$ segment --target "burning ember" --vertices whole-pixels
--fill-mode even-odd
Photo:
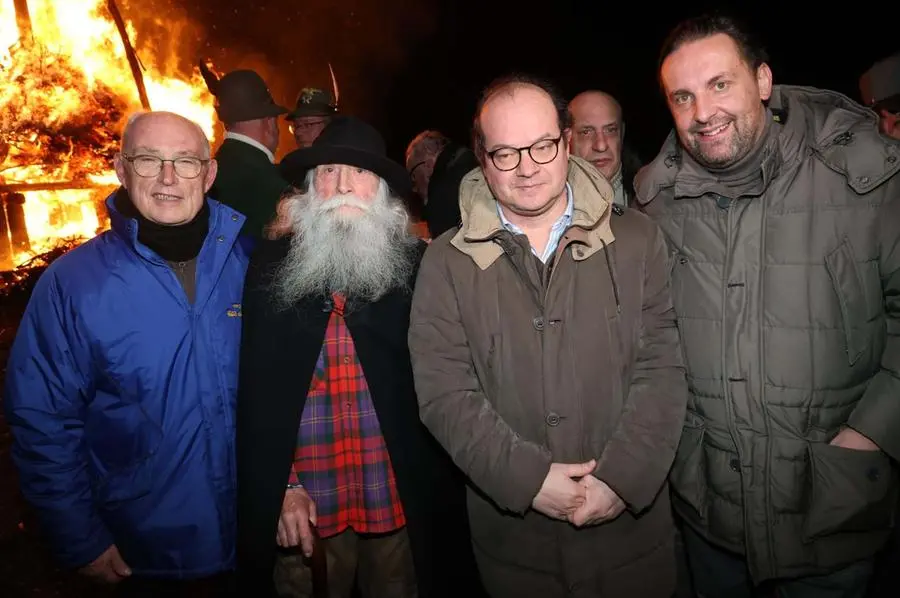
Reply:
[[[152,56],[141,55],[141,48],[150,44],[141,39],[132,23],[121,18],[113,0],[0,0],[0,270],[14,267],[70,238],[89,239],[109,226],[103,199],[118,184],[111,164],[127,114],[146,107],[177,112],[200,123],[212,141],[215,121],[214,101],[196,67],[190,77],[179,76],[177,55],[152,64]]]

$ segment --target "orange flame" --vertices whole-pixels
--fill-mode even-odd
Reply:
[[[142,108],[137,88],[126,58],[123,42],[103,0],[28,0],[34,41],[20,39],[13,0],[0,0],[0,193],[5,185],[77,181],[87,181],[97,188],[25,192],[24,214],[30,248],[14,248],[10,263],[0,264],[0,268],[19,265],[36,253],[52,249],[62,238],[90,238],[109,226],[102,200],[118,182],[110,165],[118,143],[120,130],[128,114]],[[176,60],[164,60],[152,65],[141,51],[140,40],[131,21],[125,24],[144,68],[143,78],[152,109],[174,111],[199,123],[213,142],[215,119],[214,101],[197,69],[187,77],[177,72]]]

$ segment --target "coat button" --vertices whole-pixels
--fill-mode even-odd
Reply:
[[[232,221],[237,221],[239,219],[238,215],[234,214],[233,213],[231,217]]]
[[[741,464],[738,458],[732,458],[729,464],[730,468],[732,471],[740,473],[741,469]]]
[[[225,238],[223,235],[219,235],[216,240],[219,242],[224,242]]]
[[[545,325],[545,323],[543,317],[538,316],[540,317],[535,317],[533,320],[533,325],[536,330],[540,331],[544,329]]]
[[[584,256],[584,250],[580,247],[575,249],[575,253],[576,257],[581,258]]]
[[[559,425],[561,419],[559,415],[555,413],[551,412],[546,416],[545,420],[548,426],[555,427]]]
[[[876,467],[872,467],[867,470],[866,477],[872,482],[876,482],[880,476],[880,470]]]
[[[714,197],[717,204],[719,208],[724,209],[722,210],[728,209],[731,203],[731,199],[727,197],[720,195],[715,195]]]
[[[863,177],[859,177],[858,180],[861,184],[866,184],[868,183],[870,179],[866,176],[861,176]]]

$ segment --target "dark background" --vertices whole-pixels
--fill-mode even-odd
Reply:
[[[667,31],[679,20],[715,7],[740,16],[757,32],[769,51],[776,82],[831,88],[858,99],[857,77],[876,60],[900,48],[900,21],[894,4],[886,2],[827,3],[777,2],[611,2],[564,0],[557,2],[505,2],[486,0],[277,0],[253,3],[242,0],[197,0],[185,9],[173,0],[129,0],[127,14],[146,13],[148,5],[158,5],[154,13],[173,14],[181,9],[196,25],[197,51],[210,56],[223,71],[248,66],[261,70],[279,101],[291,105],[302,86],[330,87],[328,61],[335,69],[341,93],[341,108],[371,121],[384,133],[393,154],[400,157],[407,142],[423,128],[437,128],[458,139],[466,141],[477,93],[493,78],[515,68],[552,78],[569,97],[589,87],[609,91],[624,104],[629,136],[647,160],[653,157],[669,128],[669,118],[659,94],[655,78],[658,49]],[[280,154],[293,148],[286,130]]]

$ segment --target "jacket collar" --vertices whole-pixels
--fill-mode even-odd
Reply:
[[[209,230],[198,260],[212,243],[231,247],[237,240],[242,226],[245,220],[245,216],[227,206],[207,197],[207,201],[210,208],[210,223]],[[140,256],[154,263],[166,263],[157,254],[138,241],[138,224],[136,219],[128,218],[116,210],[114,203],[115,191],[105,201],[110,220],[111,229],[121,238]]]
[[[557,252],[561,251],[572,241],[586,245],[586,250],[576,253],[576,259],[585,259],[601,248],[612,243],[614,239],[610,223],[614,193],[611,186],[595,168],[581,158],[569,156],[567,181],[571,187],[574,201],[572,225],[560,242]],[[503,252],[502,248],[492,240],[504,230],[496,205],[496,201],[480,167],[470,171],[463,179],[460,186],[461,227],[451,240],[452,245],[472,258],[482,270],[487,269]]]

